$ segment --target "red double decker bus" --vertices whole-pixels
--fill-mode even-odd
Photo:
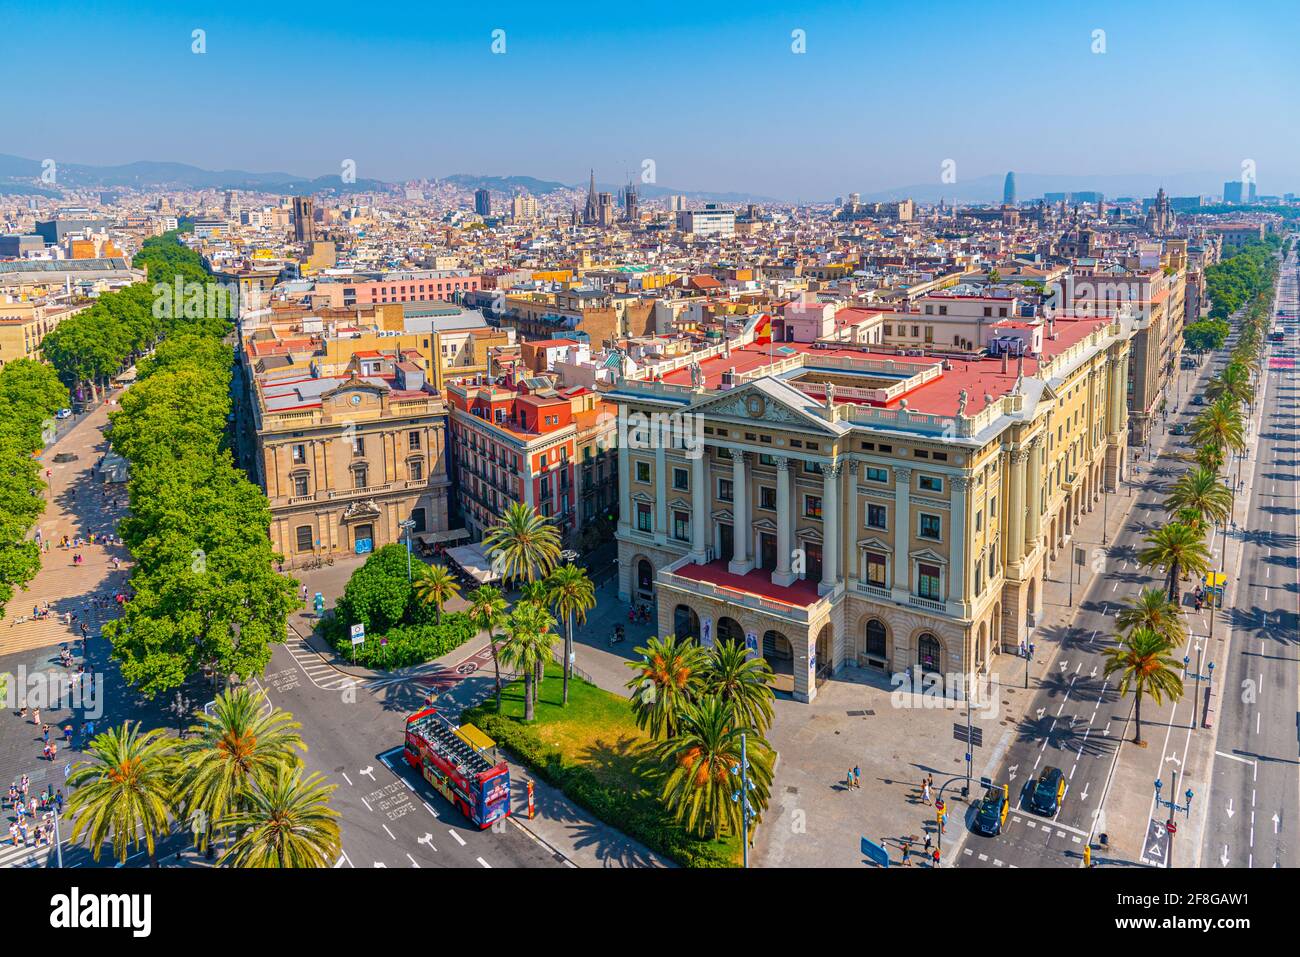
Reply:
[[[509,815],[510,781],[508,765],[502,760],[494,764],[459,728],[453,726],[432,707],[409,716],[406,721],[404,757],[427,782],[481,829],[487,829],[496,819]]]

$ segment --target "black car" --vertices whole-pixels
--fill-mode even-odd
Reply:
[[[1030,810],[1038,814],[1049,816],[1055,815],[1059,810],[1066,786],[1064,774],[1060,769],[1053,767],[1046,767],[1028,795],[1028,805]]]
[[[975,832],[990,836],[995,836],[1001,833],[1007,817],[1009,802],[1004,789],[1000,787],[991,787],[986,791],[977,808],[972,825]]]

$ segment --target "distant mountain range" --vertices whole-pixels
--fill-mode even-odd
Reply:
[[[113,188],[244,189],[283,194],[309,193],[330,190],[341,193],[384,191],[392,188],[391,184],[372,179],[357,179],[355,183],[343,183],[339,175],[306,178],[279,171],[256,173],[240,170],[213,171],[182,163],[150,161],[139,161],[118,166],[99,166],[59,162],[55,168],[56,180],[54,187],[89,188]],[[44,169],[40,161],[0,153],[0,193],[29,193],[39,180]]]

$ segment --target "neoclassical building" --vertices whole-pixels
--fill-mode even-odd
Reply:
[[[1117,483],[1126,466],[1128,352],[1139,323],[1127,318],[1064,319],[1012,324],[998,330],[1000,355],[941,356],[793,343],[713,349],[692,368],[677,369],[652,382],[623,379],[604,396],[619,405],[619,590],[625,601],[654,603],[660,633],[743,641],[768,660],[780,686],[805,702],[846,662],[896,673],[910,668],[949,674],[988,669],[993,656],[1026,640],[1040,613],[1043,576],[1067,557],[1073,527]]]

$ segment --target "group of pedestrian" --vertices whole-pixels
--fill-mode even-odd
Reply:
[[[847,774],[846,786],[851,789],[860,789],[860,770],[858,766],[854,766]]]
[[[35,842],[37,847],[53,843],[54,821],[55,815],[62,813],[64,800],[62,790],[50,787],[38,795],[29,797],[30,780],[25,773],[18,781],[10,784],[5,802],[13,812],[14,818],[9,827],[12,844],[17,847],[21,835],[23,846],[30,846],[32,837],[28,821],[36,822]]]

